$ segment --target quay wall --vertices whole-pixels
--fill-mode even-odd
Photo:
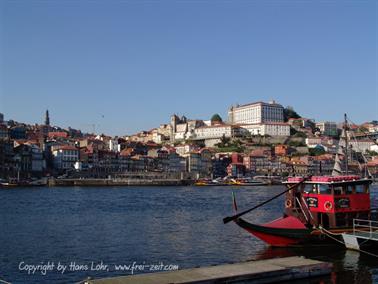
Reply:
[[[189,185],[193,183],[193,180],[181,179],[49,179],[48,186],[178,186]]]

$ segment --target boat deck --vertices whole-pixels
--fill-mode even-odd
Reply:
[[[361,245],[369,241],[369,243],[376,243],[378,246],[378,222],[376,221],[357,219],[353,219],[353,233],[346,233],[342,234],[343,238],[346,248],[357,250],[360,250]]]

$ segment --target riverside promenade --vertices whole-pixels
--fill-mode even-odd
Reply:
[[[166,272],[160,272],[143,274],[82,281],[79,283],[94,284],[146,284],[199,283],[203,284],[206,283],[274,283],[327,275],[331,274],[332,264],[315,260],[298,257],[286,257],[284,258],[278,258],[238,263],[188,269]]]
[[[196,177],[188,173],[174,173],[152,172],[133,172],[129,173],[117,174],[111,176],[93,177],[77,176],[62,178],[50,178],[48,181],[48,186],[174,186],[189,185],[193,184]]]
[[[47,186],[173,186],[190,185],[194,182],[192,180],[170,179],[136,179],[114,178],[110,179],[87,178],[83,179],[50,179]]]

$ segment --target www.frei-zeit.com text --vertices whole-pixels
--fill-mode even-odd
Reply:
[[[134,261],[126,264],[106,264],[102,261],[98,262],[92,262],[84,264],[73,261],[66,263],[49,261],[47,262],[42,262],[38,264],[32,264],[21,261],[18,267],[20,271],[23,271],[30,275],[35,274],[40,274],[45,275],[50,272],[57,272],[63,274],[67,272],[84,271],[122,271],[127,272],[132,274],[140,272],[168,271],[178,270],[180,266],[173,264],[164,264],[163,262],[147,264],[145,262],[139,263]]]

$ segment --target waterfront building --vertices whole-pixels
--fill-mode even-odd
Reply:
[[[44,159],[43,152],[37,145],[33,144],[30,145],[31,149],[31,169],[33,176],[41,176],[43,172],[46,168],[46,160]]]
[[[334,122],[324,121],[326,122],[320,122],[316,123],[316,129],[317,127],[322,135],[331,136],[337,136],[338,133],[337,128],[337,124]]]
[[[212,161],[213,175],[214,178],[221,177],[225,177],[227,174],[227,168],[230,163],[231,163],[231,159],[228,155],[220,154],[216,154]]]
[[[209,149],[205,148],[202,149],[198,151],[196,151],[190,152],[188,156],[187,157],[187,172],[197,174],[197,177],[208,177],[211,175],[212,171],[212,154]]]
[[[246,172],[246,170],[245,166],[241,163],[230,163],[227,167],[227,172],[228,176],[237,177],[241,177],[245,176]]]
[[[0,178],[5,178],[14,177],[16,176],[15,169],[14,150],[13,146],[13,142],[5,139],[0,139]]]
[[[272,151],[270,147],[260,147],[256,149],[255,149],[248,154],[244,155],[241,159],[235,160],[235,158],[233,159],[233,163],[242,163],[245,167],[246,172],[254,174],[258,173],[260,174],[264,174],[270,172],[271,172],[272,168],[271,165],[272,155]]]
[[[270,122],[284,122],[284,109],[282,105],[278,104],[274,101],[268,103],[262,102],[258,102],[241,105],[233,106],[229,109],[228,114],[228,121],[232,124],[258,124]]]
[[[72,169],[76,161],[79,161],[79,149],[73,146],[67,145],[63,145],[65,146],[53,146],[52,148],[53,164],[55,169],[59,171],[65,170]]]
[[[2,124],[0,124],[0,139],[7,139],[9,138],[9,134],[8,127],[6,125]]]
[[[185,172],[186,168],[186,160],[185,158],[180,156],[175,152],[170,151],[168,155],[168,167],[167,171],[170,172]]]
[[[30,145],[24,144],[20,144],[13,148],[15,153],[14,159],[16,164],[16,168],[18,172],[18,176],[20,177],[27,178],[31,176],[32,166],[32,154]]]
[[[0,113],[0,123],[1,125],[4,121],[4,117],[3,113]]]
[[[109,148],[110,151],[115,152],[120,152],[120,146],[118,142],[118,140],[116,137],[115,139],[111,138],[108,142]]]
[[[26,139],[26,129],[25,127],[20,125],[21,126],[15,126],[10,128],[10,132],[9,132],[11,140],[12,139]]]

